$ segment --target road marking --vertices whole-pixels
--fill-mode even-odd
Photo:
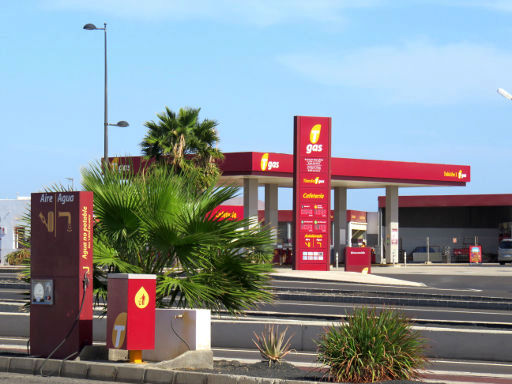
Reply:
[[[504,363],[484,362],[475,362],[469,361],[471,362],[465,361],[454,361],[438,359],[432,359],[428,361],[439,363],[456,364],[478,365],[491,366],[495,366],[512,367],[512,363]]]
[[[490,377],[499,378],[512,379],[512,374],[487,373],[479,373],[460,371],[456,371],[434,370],[420,370],[420,372],[425,373],[429,373],[437,375],[445,375],[447,374],[461,376],[484,377]]]
[[[276,282],[287,283],[313,284],[318,285],[361,285],[361,283],[342,282],[334,281],[327,282],[325,281],[314,281],[292,280],[275,280]],[[413,287],[414,288],[435,290],[446,291],[456,291],[465,292],[469,291],[474,292],[481,292],[481,289],[467,288],[461,289],[439,288],[427,286],[423,286]],[[373,287],[378,287],[397,288],[397,285],[381,284],[366,283],[363,285],[367,285]],[[288,286],[283,288],[289,288]]]

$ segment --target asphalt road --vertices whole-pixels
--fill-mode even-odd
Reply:
[[[512,297],[512,280],[510,276],[470,276],[418,274],[401,274],[399,278],[405,280],[424,283],[431,288],[457,290],[478,290],[480,295],[486,296],[503,297]],[[378,276],[394,277],[398,277],[394,274],[386,274],[379,271]]]
[[[423,308],[419,307],[394,307],[372,304],[371,306],[377,308],[395,308],[399,310],[409,318],[419,320],[440,320],[470,322],[477,324],[506,323],[512,327],[512,311],[461,309],[430,307]],[[370,306],[365,304],[302,302],[298,301],[280,301],[269,304],[259,304],[256,311],[280,313],[297,314],[305,316],[314,314],[316,319],[323,317],[329,319],[336,315],[341,316],[352,313],[355,308],[362,306]]]

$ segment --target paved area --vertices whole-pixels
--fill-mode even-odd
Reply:
[[[351,272],[345,272],[343,268],[333,269],[329,271],[297,271],[290,268],[278,267],[272,275],[278,278],[318,280],[338,282],[363,283],[370,284],[389,285],[418,287],[425,286],[425,284],[407,280],[405,275],[443,275],[476,276],[508,276],[512,277],[512,265],[500,266],[496,264],[483,264],[479,265],[461,264],[397,264],[395,265],[372,265],[370,274]],[[393,274],[393,278],[388,276]],[[405,277],[401,279],[401,275]]]
[[[372,274],[368,274],[352,272],[345,272],[344,270],[318,271],[299,271],[286,268],[277,268],[275,272],[272,275],[278,278],[318,280],[338,282],[364,283],[371,284],[393,285],[408,286],[424,286],[423,283],[414,282]]]

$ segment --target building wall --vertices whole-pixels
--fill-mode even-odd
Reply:
[[[6,259],[6,255],[16,250],[15,245],[15,228],[21,225],[21,219],[29,207],[30,203],[30,198],[21,197],[17,199],[0,199],[0,227],[4,228],[5,232],[0,235],[0,265],[4,265],[7,263]]]

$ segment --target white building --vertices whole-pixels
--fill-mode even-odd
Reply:
[[[0,199],[0,265],[6,265],[7,263],[6,256],[10,253],[17,250],[21,247],[20,242],[24,236],[23,224],[21,220],[24,214],[27,213],[30,206],[30,197],[19,197],[16,199]]]

